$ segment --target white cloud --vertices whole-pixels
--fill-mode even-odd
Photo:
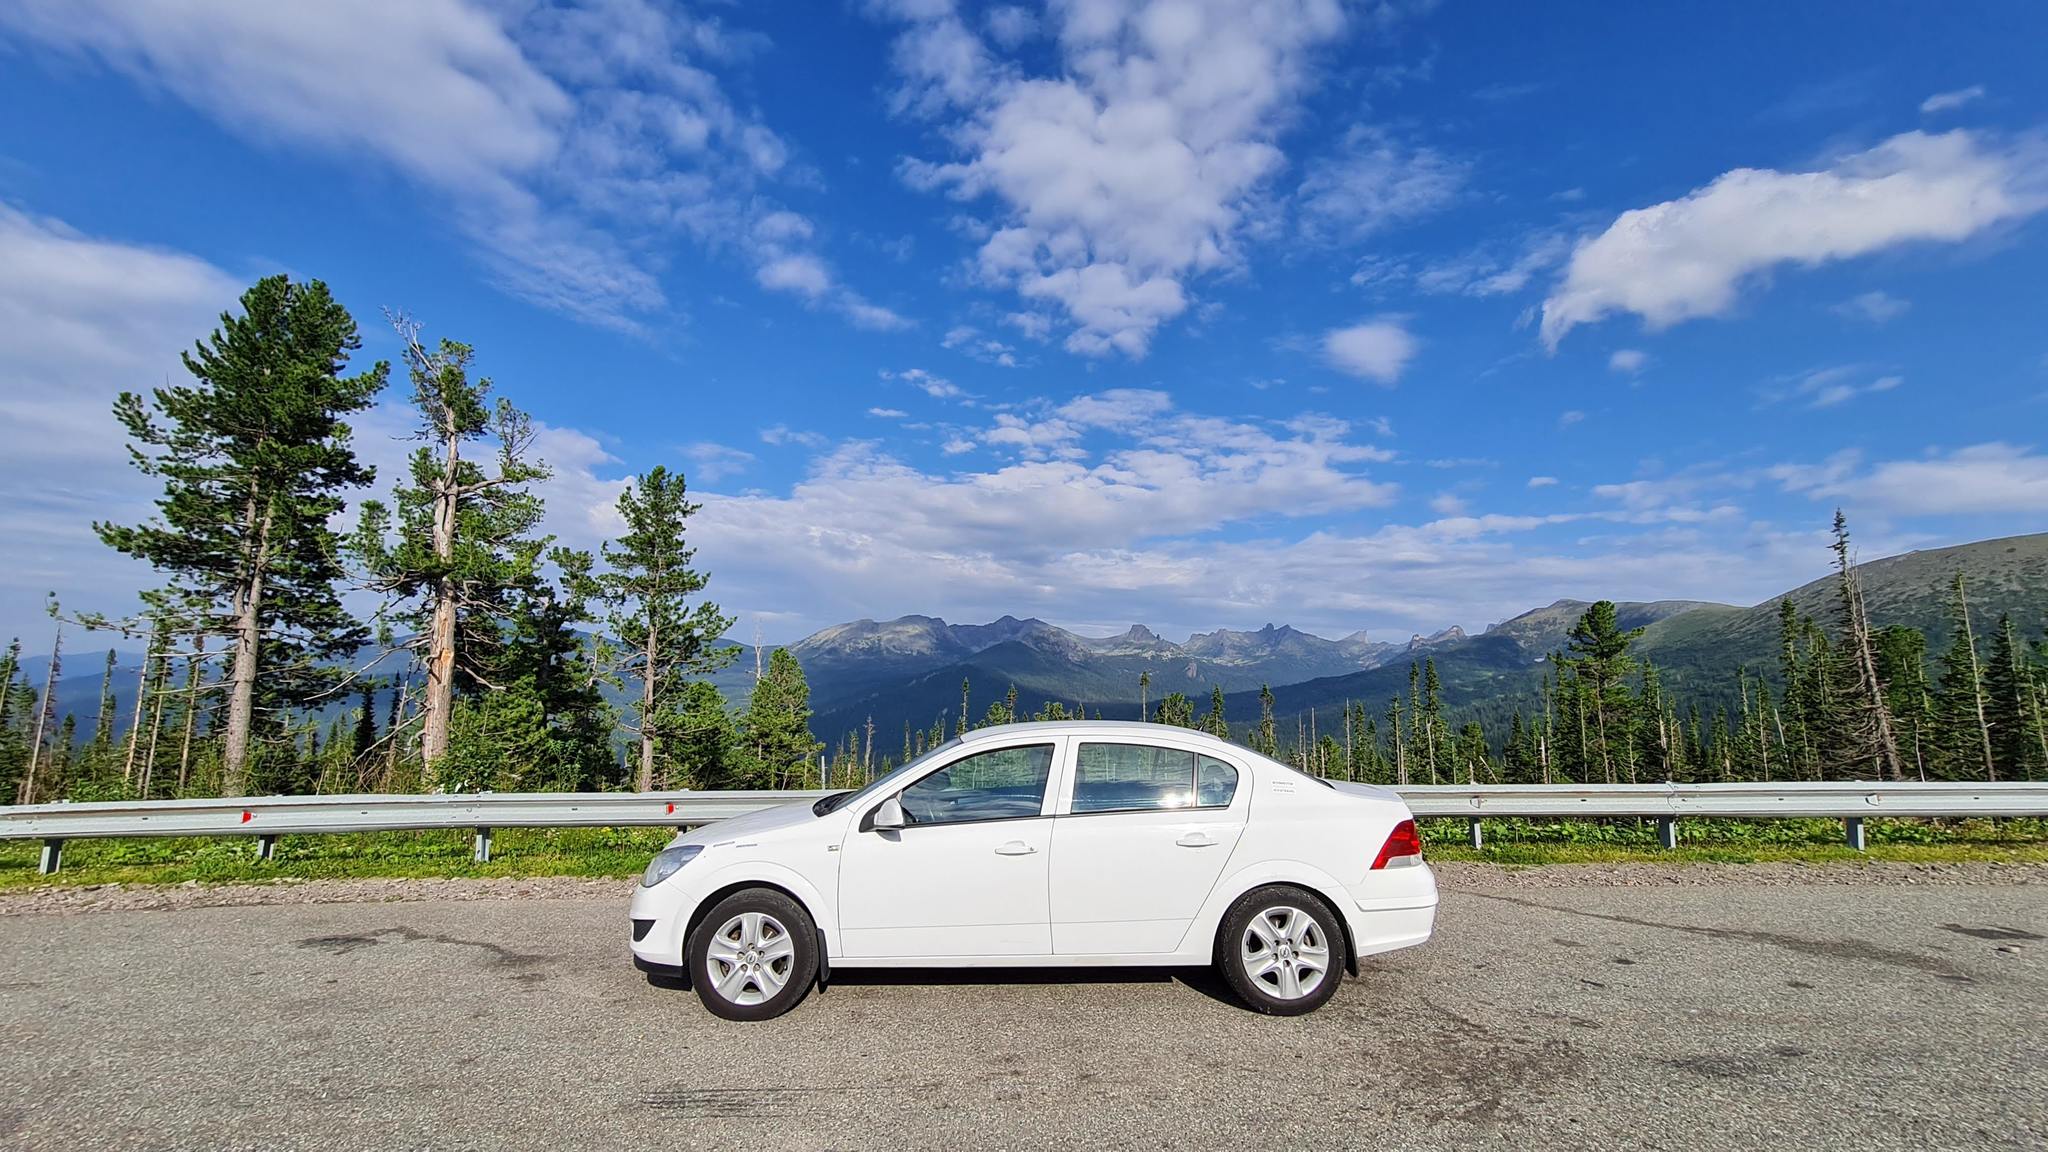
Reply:
[[[777,446],[793,444],[815,449],[823,448],[831,441],[820,433],[806,430],[794,430],[783,424],[778,424],[761,429],[758,436],[765,443]]]
[[[1013,49],[1039,32],[1039,21],[1029,10],[1017,5],[1001,5],[988,10],[984,21],[990,36],[1002,48]]]
[[[1336,153],[1312,165],[1298,192],[1304,227],[1312,237],[1357,242],[1389,226],[1433,214],[1451,203],[1462,191],[1470,166],[1429,148],[1411,148],[1398,143],[1381,130],[1357,124],[1346,133]]]
[[[1766,404],[1802,399],[1808,408],[1823,408],[1836,406],[1859,396],[1890,391],[1904,383],[1903,377],[1896,374],[1875,374],[1868,366],[1851,364],[1828,367],[1780,378],[1761,392]]]
[[[1058,70],[1033,77],[1015,62],[997,60],[944,0],[893,0],[876,7],[911,24],[896,40],[899,108],[950,120],[943,127],[960,158],[947,162],[908,161],[903,174],[914,187],[947,191],[963,201],[994,200],[1001,224],[981,246],[976,267],[984,281],[1012,288],[1036,309],[1057,308],[1072,326],[1065,345],[1079,354],[1143,356],[1156,329],[1189,307],[1188,279],[1238,266],[1238,235],[1253,200],[1285,162],[1274,142],[1311,77],[1311,55],[1343,30],[1343,10],[1334,0],[1078,0],[1056,6]]]
[[[941,340],[942,347],[958,351],[976,360],[1004,367],[1017,367],[1016,349],[998,340],[984,336],[971,325],[960,325],[949,330]]]
[[[1526,483],[1527,488],[1534,489],[1555,486],[1559,481],[1555,476],[1531,476]]]
[[[1892,296],[1880,290],[1873,290],[1856,296],[1831,307],[1837,314],[1878,324],[1884,324],[1905,314],[1911,307],[1910,301]]]
[[[692,481],[701,484],[714,483],[725,478],[745,472],[755,459],[753,453],[713,442],[697,442],[684,447],[683,454],[692,464],[689,475]]]
[[[1930,96],[1920,104],[1920,111],[1924,114],[1932,115],[1957,110],[1983,97],[1986,93],[1985,86],[1978,84],[1961,89],[1939,93]]]
[[[1539,274],[1562,263],[1570,253],[1571,242],[1561,234],[1553,232],[1537,232],[1522,239],[1511,256],[1484,247],[1430,265],[1415,276],[1416,287],[1425,292],[1486,297],[1520,292]]]
[[[831,279],[822,262],[814,256],[804,254],[780,257],[761,266],[757,271],[757,279],[763,287],[779,291],[790,291],[814,300],[830,290]]]
[[[1585,420],[1586,414],[1579,410],[1567,410],[1558,417],[1557,426],[1560,430],[1569,428]]]
[[[883,407],[872,407],[867,410],[868,415],[878,418],[899,420],[907,418],[909,414],[903,410]]]
[[[1908,132],[1818,171],[1794,172],[1738,168],[1683,198],[1624,213],[1602,233],[1577,245],[1564,276],[1543,304],[1541,338],[1552,348],[1574,327],[1620,312],[1634,312],[1654,329],[1731,310],[1744,283],[1785,262],[1808,266],[1853,258],[1914,241],[1959,241],[2001,222],[2041,209],[2040,159],[2031,148],[1997,150],[1966,130],[1938,135]]]
[[[8,563],[0,566],[0,624],[15,630],[40,620],[44,595],[55,590],[68,606],[124,613],[136,608],[135,591],[154,582],[148,568],[103,546],[91,530],[93,520],[136,524],[151,516],[150,498],[160,487],[129,464],[123,431],[111,415],[116,394],[190,380],[177,354],[231,309],[244,285],[221,269],[188,254],[85,235],[56,220],[33,217],[0,202],[0,374],[0,539],[8,540]]]
[[[2027,447],[1993,441],[1917,459],[1886,461],[1863,467],[1860,452],[1843,452],[1818,465],[1781,465],[1769,471],[1785,490],[1891,515],[1928,516],[1983,514],[2018,514],[2036,519],[2020,528],[2038,528],[2041,511],[2048,508],[2048,459]]]
[[[1428,505],[1432,511],[1441,516],[1463,516],[1469,511],[1469,502],[1455,493],[1443,492],[1431,498]]]
[[[739,235],[738,254],[764,271],[762,283],[816,295],[809,280],[764,270],[788,256],[810,229],[760,193],[787,165],[787,148],[771,129],[730,100],[712,69],[744,60],[755,40],[727,33],[718,22],[641,0],[592,0],[546,5],[485,0],[365,0],[343,5],[192,0],[129,4],[119,0],[22,0],[0,7],[0,34],[87,59],[182,100],[253,141],[331,155],[347,163],[367,157],[444,195],[457,225],[497,284],[514,295],[594,324],[633,330],[666,308],[659,251],[678,232],[717,246]],[[750,223],[783,230],[757,244],[750,239]]]
[[[1389,385],[1395,383],[1418,349],[1418,341],[1395,318],[1382,318],[1327,332],[1322,343],[1325,359],[1334,367],[1351,375]]]
[[[1627,375],[1633,375],[1641,371],[1648,361],[1647,353],[1636,349],[1618,349],[1609,356],[1609,367],[1611,371]]]
[[[912,368],[897,372],[883,370],[879,374],[884,380],[900,380],[917,388],[933,399],[960,401],[964,402],[974,399],[971,395],[948,379],[937,376],[921,368]]]

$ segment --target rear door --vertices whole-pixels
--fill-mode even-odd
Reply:
[[[1053,948],[1058,955],[1153,954],[1174,952],[1213,886],[1243,831],[1249,805],[1249,775],[1236,765],[1187,747],[1150,743],[1077,740],[1052,831],[1050,894]]]

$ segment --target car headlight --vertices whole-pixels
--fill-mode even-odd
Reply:
[[[642,887],[653,887],[672,875],[702,852],[704,846],[693,844],[665,849],[655,856],[644,871],[641,881]]]

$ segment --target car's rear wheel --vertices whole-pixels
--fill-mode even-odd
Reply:
[[[1289,886],[1272,886],[1252,891],[1234,902],[1223,918],[1218,938],[1216,962],[1226,982],[1254,1010],[1271,1015],[1299,1015],[1315,1010],[1336,994],[1344,962],[1344,935],[1333,910],[1315,894]]]
[[[749,1021],[767,1019],[783,1013],[798,1003],[815,983],[819,962],[816,930],[812,919],[798,902],[777,890],[753,887],[724,898],[705,915],[688,938],[687,951],[691,982],[708,1010],[725,1019]]]

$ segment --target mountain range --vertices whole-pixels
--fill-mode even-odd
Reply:
[[[1112,636],[1084,636],[1037,619],[1005,617],[984,624],[956,624],[920,614],[880,622],[864,619],[828,627],[789,646],[810,682],[814,732],[828,743],[873,721],[880,748],[889,749],[905,724],[928,729],[943,716],[950,730],[966,680],[974,720],[1015,685],[1020,711],[1028,715],[1053,700],[1112,718],[1138,716],[1142,674],[1152,703],[1175,691],[1193,697],[1199,714],[1213,686],[1225,690],[1227,717],[1240,726],[1257,719],[1260,686],[1271,686],[1282,723],[1291,731],[1295,715],[1336,712],[1353,700],[1380,714],[1391,697],[1406,694],[1410,663],[1434,660],[1452,719],[1481,719],[1492,733],[1513,708],[1533,709],[1549,653],[1559,650],[1589,601],[1568,598],[1523,613],[1470,636],[1458,627],[1396,641],[1371,639],[1363,630],[1332,640],[1286,625],[1196,633],[1177,643],[1138,623]],[[2000,613],[2010,613],[2023,636],[2039,638],[2048,619],[2048,532],[1908,553],[1860,564],[1857,570],[1873,622],[1914,626],[1928,634],[1930,659],[1948,643],[1950,581],[1958,571],[1967,578],[1981,644]],[[1645,629],[1633,651],[1658,665],[1673,699],[1708,706],[1733,703],[1737,667],[1768,673],[1776,667],[1778,601],[1788,596],[1801,612],[1831,624],[1837,589],[1833,575],[1827,575],[1752,607],[1693,601],[1622,602],[1616,605],[1622,627]],[[105,649],[73,648],[58,686],[58,714],[76,713],[81,740],[89,734],[96,711]],[[739,658],[711,678],[737,707],[752,687],[755,652],[729,639]],[[124,723],[132,704],[136,656],[118,657],[114,693]],[[39,689],[48,657],[25,656],[21,669]]]

